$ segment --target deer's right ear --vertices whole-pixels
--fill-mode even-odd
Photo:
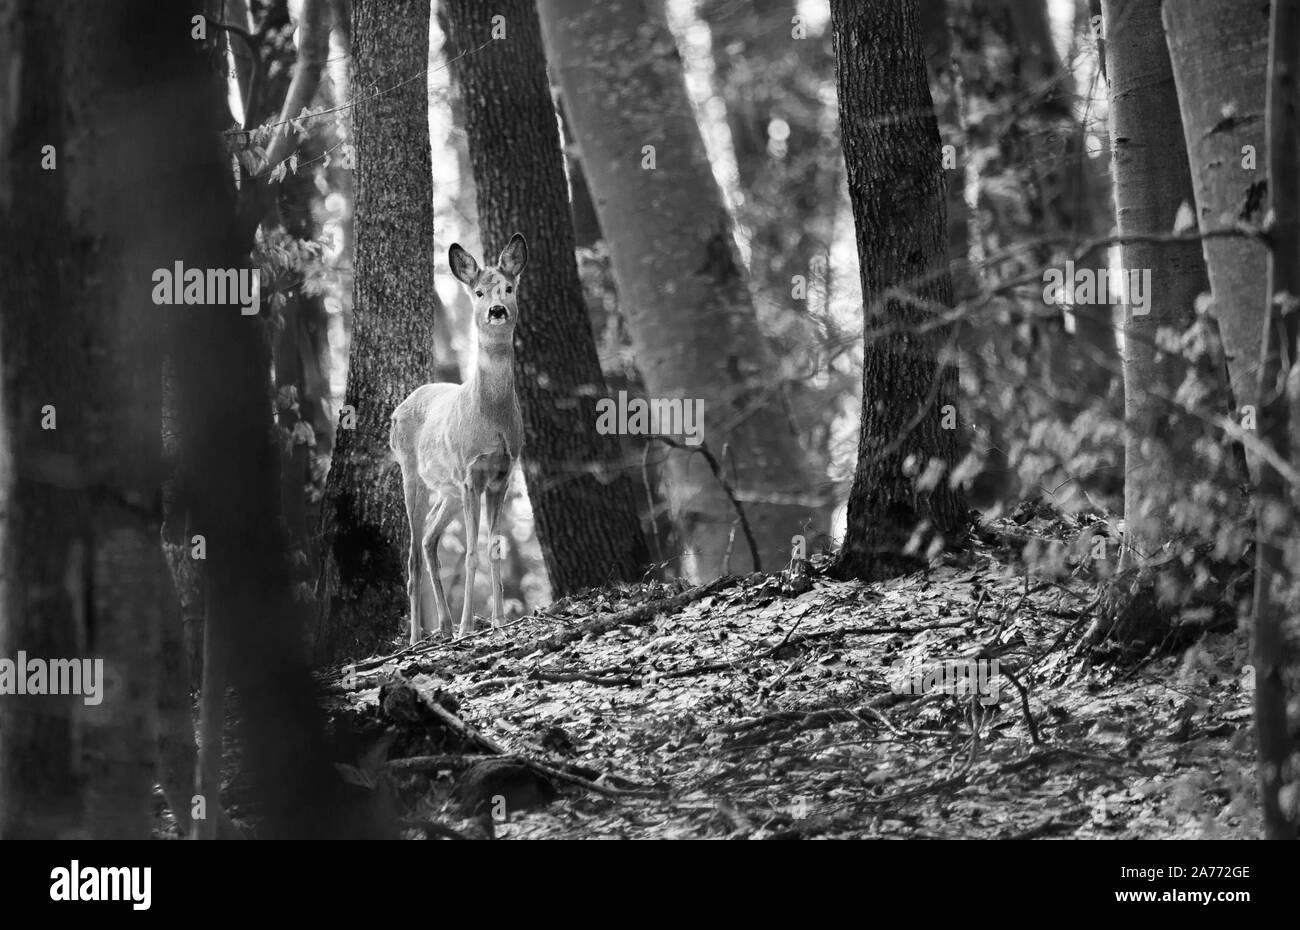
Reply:
[[[453,243],[449,250],[449,262],[453,275],[467,287],[473,288],[479,274],[479,267],[477,261],[457,243]]]

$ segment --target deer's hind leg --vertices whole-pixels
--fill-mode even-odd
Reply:
[[[465,527],[465,564],[464,597],[461,622],[458,635],[463,637],[474,629],[473,600],[478,561],[477,542],[482,494],[484,489],[484,481],[481,476],[474,473],[463,487],[463,516]]]
[[[441,536],[455,514],[459,499],[443,494],[431,506],[425,520],[421,546],[425,564],[432,584],[439,624],[439,630],[450,638],[454,633],[451,611],[441,579],[440,566],[437,551]]]
[[[409,605],[410,642],[413,646],[423,637],[425,625],[422,579],[421,551],[424,528],[429,511],[428,490],[417,477],[404,480],[404,497],[410,532],[410,540],[407,569],[407,589]]]

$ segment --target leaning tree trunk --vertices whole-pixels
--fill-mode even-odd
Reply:
[[[188,94],[175,82],[197,52],[188,40],[188,15],[159,15],[148,0],[102,4],[15,1],[0,4],[0,48],[12,79],[0,83],[0,219],[5,271],[0,280],[4,388],[0,466],[0,655],[48,660],[94,658],[103,664],[98,703],[77,696],[7,695],[0,699],[0,836],[146,838],[150,835],[156,694],[164,577],[158,538],[162,334],[169,309],[152,305],[150,271],[171,264],[174,225],[191,221],[189,177],[172,169],[193,160]]]
[[[1199,243],[1126,242],[1121,247],[1123,269],[1150,270],[1149,313],[1135,313],[1132,305],[1124,306],[1125,466],[1126,552],[1141,559],[1152,556],[1169,538],[1172,499],[1194,479],[1190,441],[1195,431],[1174,412],[1171,401],[1183,379],[1187,367],[1176,353],[1157,350],[1157,330],[1168,326],[1182,332],[1194,322],[1194,300],[1207,287]],[[1193,193],[1173,77],[1160,23],[1160,0],[1105,0],[1103,6],[1109,86],[1112,163],[1118,229],[1121,236],[1169,235],[1174,229],[1180,206],[1193,203]]]
[[[863,5],[850,0],[832,0],[831,11],[835,37],[841,130],[860,259],[864,305],[863,393],[859,455],[848,506],[848,528],[836,569],[845,576],[870,577],[913,562],[902,558],[910,538],[917,530],[955,536],[967,518],[962,492],[949,485],[949,474],[957,459],[956,374],[948,359],[950,326],[919,332],[918,327],[952,305],[940,140],[929,89],[916,1]]]
[[[797,429],[774,373],[780,371],[760,331],[732,242],[730,220],[710,168],[686,90],[681,63],[658,0],[621,0],[592,4],[577,0],[544,0],[539,4],[547,46],[566,99],[575,103],[568,113],[582,148],[583,165],[612,254],[614,275],[640,370],[650,397],[691,403],[704,400],[704,441],[735,487],[765,565],[787,560],[791,536],[826,527],[826,509],[820,486],[799,446]],[[679,531],[690,550],[685,571],[698,577],[723,570],[737,514],[706,463],[684,446],[669,456],[669,494]],[[744,555],[730,560],[733,570],[752,561]]]
[[[432,294],[434,286],[433,205],[427,91],[424,79],[411,79],[428,67],[430,6],[428,0],[357,0],[353,3],[354,93],[364,99],[353,109],[356,145],[355,201],[356,255],[354,327],[346,392],[323,506],[325,598],[315,651],[320,661],[369,652],[389,644],[407,614],[405,541],[408,530],[397,469],[390,467],[389,415],[415,387],[432,380],[434,363]]]
[[[547,76],[539,22],[533,0],[501,0],[489,10],[475,0],[442,0],[451,40],[462,53],[451,65],[461,93],[485,257],[490,262],[516,231],[530,242],[530,262],[520,281],[516,384],[525,424],[524,472],[543,556],[556,595],[613,582],[640,579],[649,560],[627,462],[621,459],[618,436],[597,434],[597,399],[607,393],[588,319],[576,263],[573,226],[568,207],[561,140]],[[493,17],[505,16],[506,35],[493,42]]]
[[[1181,0],[1163,4],[1162,11],[1196,199],[1196,213],[1201,233],[1232,228],[1236,223],[1260,224],[1265,208],[1264,117],[1269,6],[1252,0]],[[1204,238],[1202,244],[1213,300],[1213,307],[1227,361],[1236,406],[1256,405],[1267,290],[1267,251],[1260,241],[1244,238]],[[1254,469],[1254,456],[1247,452]]]

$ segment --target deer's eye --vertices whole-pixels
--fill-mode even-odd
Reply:
[[[484,296],[483,291],[479,290],[477,291],[476,292],[476,296],[480,298]]]
[[[512,294],[513,290],[512,286],[508,286],[504,289],[507,294]]]

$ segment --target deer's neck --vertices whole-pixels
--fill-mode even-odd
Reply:
[[[468,392],[478,408],[490,415],[500,414],[503,420],[514,401],[514,354],[512,346],[481,346],[478,351],[476,365],[467,384]]]

